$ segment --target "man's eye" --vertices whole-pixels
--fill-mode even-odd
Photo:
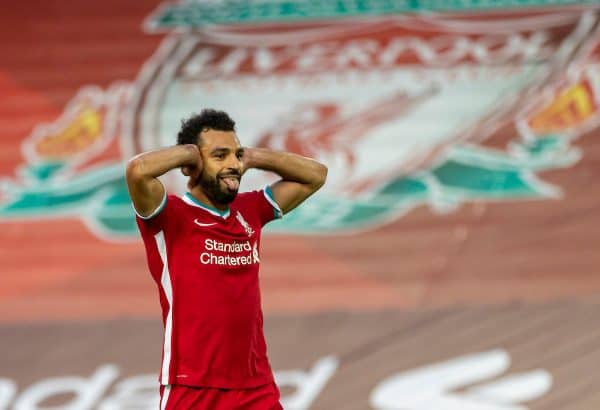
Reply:
[[[242,159],[243,157],[243,153],[238,153],[237,156],[238,159]]]

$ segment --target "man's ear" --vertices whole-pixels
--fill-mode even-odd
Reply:
[[[192,175],[192,170],[190,166],[184,166],[180,168],[181,172],[183,175],[188,177]]]

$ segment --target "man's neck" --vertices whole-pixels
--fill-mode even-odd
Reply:
[[[229,209],[229,205],[220,203],[214,201],[199,187],[195,187],[189,192],[197,201],[210,208],[213,208],[220,211],[226,211]]]

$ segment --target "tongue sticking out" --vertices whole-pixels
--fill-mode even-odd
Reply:
[[[230,191],[237,191],[239,187],[239,181],[237,178],[233,177],[224,177],[226,178],[222,178],[222,180]]]

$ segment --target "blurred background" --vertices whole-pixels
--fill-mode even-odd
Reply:
[[[156,409],[162,328],[156,288],[150,277],[124,181],[124,161],[139,152],[173,144],[181,119],[208,106],[226,110],[234,117],[242,144],[292,151],[324,161],[330,169],[327,185],[304,205],[269,227],[263,239],[261,281],[268,348],[286,409],[463,410],[592,410],[600,408],[600,252],[600,127],[600,7],[598,3],[551,0],[434,2],[430,1],[287,0],[162,2],[158,0],[85,2],[55,1],[4,2],[0,20],[0,335],[0,409]],[[273,176],[255,170],[245,175],[244,190],[271,183]],[[163,179],[170,192],[183,194],[185,181],[174,172]]]

